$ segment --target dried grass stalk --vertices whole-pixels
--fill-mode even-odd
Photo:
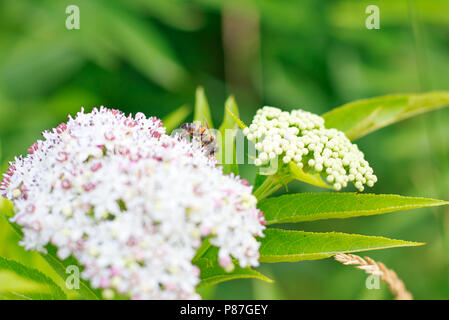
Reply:
[[[334,257],[337,261],[345,265],[355,265],[359,269],[364,271],[368,274],[374,275],[378,275],[383,282],[387,284],[390,290],[393,294],[395,296],[395,300],[413,300],[413,296],[411,294],[406,288],[402,280],[399,279],[396,273],[392,270],[387,268],[383,263],[374,261],[374,260],[368,257],[363,258],[359,256],[351,254],[338,253]]]

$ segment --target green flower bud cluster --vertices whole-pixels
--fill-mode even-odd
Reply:
[[[271,160],[279,157],[286,164],[294,161],[300,168],[311,169],[323,175],[326,180],[333,185],[334,189],[339,190],[344,187],[351,181],[359,191],[364,191],[364,185],[372,187],[377,180],[368,162],[364,159],[364,155],[358,148],[356,144],[351,143],[344,133],[336,129],[326,129],[324,123],[324,118],[303,110],[294,110],[290,112],[283,111],[277,108],[267,106],[259,109],[250,126],[243,131],[247,138],[254,143],[258,154],[254,164],[260,166],[265,164]]]

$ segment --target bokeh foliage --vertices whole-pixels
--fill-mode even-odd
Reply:
[[[192,120],[196,86],[202,85],[207,92],[213,123],[220,123],[223,116],[223,103],[229,94],[234,94],[240,108],[240,116],[247,124],[258,107],[267,104],[287,109],[300,108],[320,114],[349,101],[387,94],[449,89],[449,19],[449,3],[444,0],[276,0],[116,0],[0,0],[0,161],[3,165],[15,155],[22,153],[38,138],[41,131],[57,125],[83,106],[87,109],[101,104],[132,112],[140,111],[163,118],[182,105],[189,104],[191,112],[188,119]],[[449,200],[449,110],[441,110],[405,121],[357,140],[380,179],[372,191],[378,193],[393,193]],[[416,298],[449,298],[449,213],[445,207],[412,211],[407,217],[393,214],[340,221],[304,222],[294,228],[312,231],[334,230],[416,240],[426,242],[426,246],[369,253],[398,272]],[[329,260],[260,266],[264,273],[277,281],[273,285],[250,280],[236,280],[218,285],[204,293],[207,298],[260,298],[315,299],[390,298],[386,290],[365,290],[365,276]],[[26,252],[16,245],[18,237],[3,220],[0,224],[0,255],[46,271],[50,269],[40,256]],[[368,4],[378,4],[381,15],[381,30],[365,29],[365,9]],[[81,12],[81,30],[65,29],[65,7],[77,3]],[[318,190],[295,182],[288,189],[294,192]],[[254,176],[254,172],[241,165],[241,175]],[[54,274],[54,282],[61,280]]]

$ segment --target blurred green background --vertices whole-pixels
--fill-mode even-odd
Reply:
[[[162,118],[186,103],[193,107],[195,87],[204,85],[216,124],[221,122],[224,101],[229,94],[234,94],[241,109],[241,118],[248,124],[257,109],[266,104],[287,109],[302,108],[319,114],[352,100],[392,93],[404,93],[434,90],[449,90],[449,2],[445,0],[292,0],[188,0],[0,0],[0,162],[6,169],[6,162],[25,151],[39,137],[41,131],[55,126],[84,107],[88,110],[94,106],[105,105],[133,113],[139,111]],[[372,192],[431,197],[449,200],[449,110],[440,110],[381,130],[357,141],[379,178]],[[447,208],[435,208],[381,216],[298,224],[295,228],[311,231],[341,231],[427,242],[426,246],[372,252],[368,255],[383,262],[398,273],[417,299],[449,299],[449,213]],[[274,285],[248,280],[235,280],[203,291],[204,298],[312,299],[389,299],[392,295],[382,286],[381,290],[366,290],[364,273],[329,260],[265,265],[259,268],[277,281]],[[0,254],[47,271],[48,267],[36,253],[27,253],[16,244],[18,240],[5,221],[0,221]],[[67,30],[65,8],[72,3],[80,7],[81,26],[80,30]],[[367,30],[365,9],[370,3],[380,7],[380,30]],[[289,186],[289,192],[318,191],[299,182]],[[254,173],[242,165],[242,175],[251,177]],[[0,281],[13,281],[4,277]]]

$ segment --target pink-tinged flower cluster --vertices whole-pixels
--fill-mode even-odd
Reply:
[[[24,237],[21,243],[26,249],[44,251],[48,243],[56,246],[61,260],[73,255],[84,268],[82,275],[95,288],[103,288],[109,298],[111,290],[135,299],[175,299],[198,298],[194,288],[199,282],[200,270],[191,262],[204,238],[209,237],[212,245],[219,247],[219,263],[227,270],[232,270],[234,257],[242,267],[258,265],[260,243],[255,238],[263,235],[264,217],[256,207],[256,201],[247,182],[231,175],[224,175],[221,168],[216,166],[215,158],[207,156],[202,148],[178,136],[167,136],[160,120],[146,117],[141,113],[128,117],[118,111],[102,107],[89,113],[82,111],[54,129],[43,133],[44,139],[30,147],[28,156],[16,158],[11,164],[1,184],[0,194],[13,201],[16,214],[11,220],[22,226]]]

